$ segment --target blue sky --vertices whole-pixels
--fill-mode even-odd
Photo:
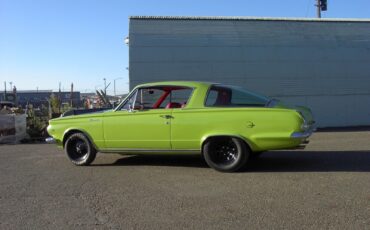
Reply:
[[[315,0],[199,0],[195,1],[189,0],[123,0],[119,1],[109,0],[57,0],[0,0],[0,89],[3,90],[3,81],[12,82],[19,90],[32,89],[50,89],[57,90],[60,81],[65,90],[69,89],[72,81],[76,89],[82,92],[89,92],[103,87],[103,78],[110,82],[117,78],[123,78],[116,81],[118,93],[125,93],[128,88],[128,48],[123,41],[124,37],[128,35],[128,17],[132,15],[155,15],[210,16],[254,16],[277,17],[315,17]],[[370,18],[370,0],[328,0],[328,11],[323,13],[323,17],[330,18]],[[113,93],[112,85],[107,92]]]

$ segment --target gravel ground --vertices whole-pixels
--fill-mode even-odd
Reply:
[[[239,173],[221,173],[208,168],[201,158],[194,156],[127,156],[100,154],[91,167],[75,167],[68,161],[63,151],[53,145],[41,144],[19,145],[0,145],[0,229],[258,229],[370,229],[370,130],[355,131],[349,130],[340,132],[319,132],[314,134],[308,147],[304,150],[267,152],[258,159],[249,161],[247,168]]]

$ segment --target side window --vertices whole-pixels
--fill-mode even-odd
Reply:
[[[233,90],[232,93],[231,104],[236,105],[249,105],[251,106],[263,104],[264,106],[265,102],[262,102],[261,99],[251,94],[248,94],[244,92],[236,90]]]
[[[209,92],[209,93],[206,100],[205,106],[212,106],[216,104],[216,101],[218,96],[218,92],[215,90],[211,89]]]
[[[122,106],[119,110],[129,110],[130,107],[136,110],[159,109],[181,108],[185,107],[192,93],[192,89],[174,86],[175,87],[169,86],[163,87],[141,88],[131,95],[131,96]]]
[[[212,87],[209,91],[205,104],[205,106],[227,106],[227,107],[231,106],[231,104],[232,90],[228,88],[212,86]]]
[[[246,90],[239,87],[229,86],[217,86],[213,85],[210,89],[205,102],[205,106],[210,106],[233,107],[264,107],[269,100],[268,98]]]
[[[149,88],[145,88],[143,89],[139,89],[136,101],[135,102],[135,106],[134,108],[139,110],[148,109],[153,109],[156,103],[160,98],[163,94],[165,92],[161,89]]]
[[[182,105],[186,105],[188,101],[190,98],[192,91],[192,89],[180,89],[176,90],[172,90],[171,92],[170,99],[171,103],[178,103]]]

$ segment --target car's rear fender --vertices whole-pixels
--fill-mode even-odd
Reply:
[[[247,138],[235,133],[211,133],[213,134],[208,134],[202,137],[201,140],[201,152],[203,149],[203,147],[206,142],[212,138],[219,137],[232,137],[237,138],[245,142],[245,143],[253,152],[256,148],[256,146],[248,139]]]

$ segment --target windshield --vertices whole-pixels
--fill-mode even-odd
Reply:
[[[212,85],[209,91],[205,102],[205,106],[226,107],[263,107],[267,105],[270,100],[266,97],[239,87],[235,86],[219,85]]]

